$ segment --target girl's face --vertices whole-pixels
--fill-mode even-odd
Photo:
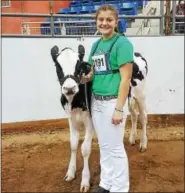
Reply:
[[[115,30],[115,29],[117,26],[118,21],[117,20],[114,13],[112,11],[108,10],[104,11],[100,11],[100,13],[98,14],[96,23],[98,31],[103,35],[103,37],[109,38],[110,37],[114,34]]]

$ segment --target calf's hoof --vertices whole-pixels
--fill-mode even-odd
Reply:
[[[67,174],[64,178],[65,181],[72,181],[75,177],[76,176],[70,175]]]
[[[80,192],[88,192],[90,188],[90,186],[88,185],[83,185],[82,183],[80,190]]]
[[[136,144],[135,139],[135,137],[131,136],[129,138],[129,142],[131,145],[135,145]]]
[[[140,143],[140,149],[139,147],[140,152],[145,152],[147,149],[147,145],[142,145],[144,144]]]
[[[145,137],[141,138],[140,145],[140,149],[139,147],[140,151],[141,152],[145,152],[147,149],[148,139],[146,135]]]
[[[69,167],[69,168],[65,177],[64,178],[65,181],[72,181],[75,177],[76,170],[75,167]]]

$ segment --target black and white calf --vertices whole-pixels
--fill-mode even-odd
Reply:
[[[80,80],[83,73],[88,74],[91,68],[90,68],[89,64],[83,61],[85,50],[83,46],[79,45],[78,49],[78,53],[74,51],[70,48],[64,48],[59,54],[59,48],[55,45],[51,50],[51,55],[56,67],[57,74],[61,88],[61,103],[64,109],[68,115],[70,134],[70,138],[71,156],[70,161],[65,179],[66,181],[70,181],[75,178],[76,166],[76,159],[78,143],[79,139],[80,123],[81,121],[84,125],[85,129],[85,138],[81,147],[81,151],[83,156],[84,165],[82,173],[82,177],[80,191],[83,192],[87,192],[90,187],[90,175],[89,166],[88,162],[91,151],[91,144],[94,130],[90,113],[91,95],[91,82],[84,84],[80,84]],[[87,95],[84,95],[86,91]]]
[[[132,74],[130,89],[128,99],[128,103],[129,111],[131,116],[132,126],[129,139],[130,144],[135,144],[135,142],[137,134],[137,125],[138,113],[142,127],[142,130],[140,140],[140,151],[143,152],[147,149],[147,141],[148,143],[147,136],[146,126],[147,124],[147,119],[146,100],[146,90],[145,92],[146,86],[146,79],[148,71],[148,67],[146,59],[139,53],[134,53],[133,73]]]

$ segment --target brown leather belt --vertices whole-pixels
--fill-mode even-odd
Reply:
[[[106,96],[97,95],[93,94],[93,95],[96,100],[99,100],[103,101],[103,100],[107,101],[113,99],[115,99],[119,96],[114,95]]]

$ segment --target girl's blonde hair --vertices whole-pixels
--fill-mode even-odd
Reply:
[[[97,22],[97,18],[101,11],[108,11],[106,10],[112,11],[114,15],[116,20],[118,20],[118,12],[115,7],[111,5],[106,4],[101,6],[100,6],[96,12],[96,13],[95,17]]]

